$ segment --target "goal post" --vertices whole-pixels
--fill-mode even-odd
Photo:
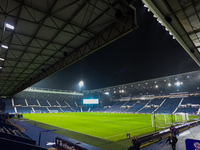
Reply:
[[[167,119],[169,117],[167,117],[163,114],[156,114],[154,115],[156,116],[152,115],[151,116],[152,127],[156,127],[155,126],[159,128],[165,128],[169,125],[165,124],[169,122]]]
[[[31,110],[31,113],[41,113],[41,110],[34,110],[36,111]]]
[[[151,119],[152,127],[156,127],[155,126],[159,128],[165,128],[169,126],[169,124],[172,124],[172,119],[171,119],[173,116],[169,114],[155,114],[155,116],[153,115],[151,115]]]
[[[49,113],[58,113],[58,110],[49,110]]]
[[[182,122],[189,121],[189,117],[188,113],[175,113],[175,121],[178,122]]]

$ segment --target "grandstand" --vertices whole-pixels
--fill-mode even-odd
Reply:
[[[78,93],[71,91],[62,91],[51,89],[29,88],[21,92],[10,98],[5,98],[1,101],[5,103],[5,109],[1,111],[12,113],[30,113],[67,112],[104,112],[127,113],[145,113],[150,114],[155,113],[160,114],[164,113],[169,114],[173,114],[182,112],[192,114],[199,114],[199,106],[200,102],[198,89],[199,91],[199,78],[195,77],[200,73],[196,71],[196,72],[187,73],[183,74],[160,78],[144,81],[115,86],[116,87],[107,87],[103,89],[87,90],[83,91],[83,93]],[[82,100],[85,98],[87,99],[92,97],[95,98],[101,97],[99,104],[84,104]],[[179,82],[184,83],[179,86],[176,85],[177,81],[175,80],[179,77]],[[162,95],[160,91],[158,95],[157,91],[162,89]],[[154,94],[144,94],[148,92],[156,93]],[[194,79],[198,81],[194,82],[190,82],[190,80],[194,80]],[[165,84],[172,83],[170,87]],[[109,94],[104,94],[104,93],[109,91]],[[156,89],[155,85],[160,86]],[[176,90],[176,93],[172,92],[172,91]],[[131,97],[129,95],[135,95]],[[115,89],[120,89],[118,91]],[[135,93],[137,90],[137,94]]]

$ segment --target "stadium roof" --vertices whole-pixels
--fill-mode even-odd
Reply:
[[[136,97],[153,95],[157,96],[162,95],[168,95],[176,93],[176,94],[187,93],[200,93],[200,71],[195,71],[193,72],[189,72],[187,73],[170,76],[163,77],[154,79],[136,82],[119,85],[99,89],[91,90],[84,90],[83,92],[87,94],[94,93],[98,93],[107,94],[114,98],[118,99],[122,97]]]
[[[56,72],[64,68],[113,41],[130,32],[137,29],[136,14],[134,6],[130,4],[132,0],[60,0],[2,0],[0,7],[0,45],[0,96],[11,96],[34,84]]]
[[[145,3],[145,7],[147,7],[148,11],[151,11],[161,24],[166,27],[166,28],[170,33],[180,44],[193,59],[200,67],[200,10],[200,1],[198,0],[141,0]]]

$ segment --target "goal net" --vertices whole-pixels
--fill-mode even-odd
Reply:
[[[178,122],[184,122],[189,121],[189,118],[188,113],[175,113],[175,121]]]
[[[36,111],[31,110],[31,113],[41,113],[41,110],[34,110]]]
[[[58,113],[58,110],[49,110],[49,113]]]
[[[156,115],[151,115],[151,117],[152,127],[156,127],[155,126],[159,128],[165,128],[169,126],[169,124],[172,124],[172,117],[174,117],[168,114],[154,114]]]

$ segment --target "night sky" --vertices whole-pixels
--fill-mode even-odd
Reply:
[[[123,37],[110,44],[88,56],[83,59],[64,69],[41,81],[32,86],[35,87],[78,91],[79,89],[78,84],[80,80],[84,80],[84,85],[83,89],[87,89],[88,90],[101,88],[123,84],[133,82],[139,81],[172,75],[188,72],[192,71],[199,70],[198,66],[177,41],[173,39],[171,35],[166,31],[164,27],[159,24],[156,19],[151,12],[147,12],[147,9],[143,5],[141,1],[138,1],[132,4],[137,8],[137,19],[139,28]]]

